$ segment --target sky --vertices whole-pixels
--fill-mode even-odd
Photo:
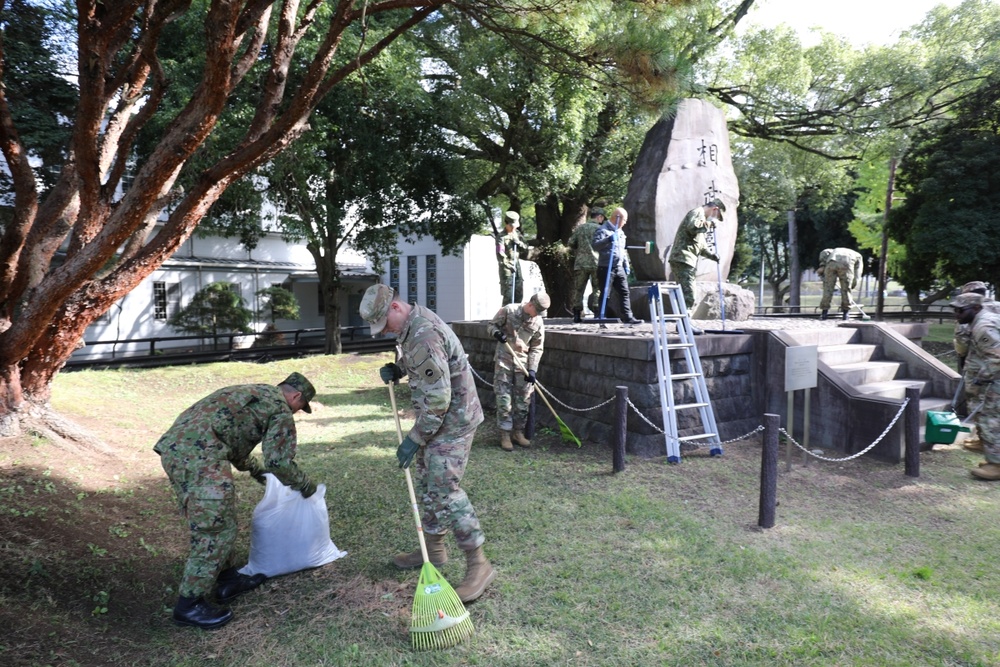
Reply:
[[[818,26],[837,35],[845,37],[857,47],[868,43],[882,45],[894,42],[902,31],[921,21],[930,9],[939,4],[953,7],[959,5],[959,0],[756,0],[745,21],[765,27],[773,27],[784,22],[800,34],[804,44],[811,45],[817,41],[806,37],[811,27]]]

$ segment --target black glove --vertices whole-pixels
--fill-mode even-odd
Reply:
[[[266,485],[267,481],[265,475],[265,470],[261,468],[255,459],[250,459],[248,471],[252,478],[262,485]]]
[[[306,482],[304,486],[299,490],[303,498],[308,498],[316,492],[317,488],[316,484],[311,482]]]
[[[526,377],[525,375],[526,382],[533,384],[536,382],[536,371],[532,370],[528,370]]]
[[[396,453],[400,468],[408,468],[412,461],[420,446],[407,435],[400,444]]]
[[[379,373],[381,378],[385,384],[393,383],[397,385],[399,381],[403,376],[402,369],[396,364],[392,362],[389,362],[379,369]]]
[[[498,330],[498,331],[494,332],[493,337],[502,344],[507,342],[507,337],[502,331]]]
[[[958,359],[958,365],[957,363],[959,373],[963,373],[964,372],[964,368],[966,361],[966,356],[959,356]]]

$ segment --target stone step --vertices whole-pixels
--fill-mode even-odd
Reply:
[[[898,362],[888,361],[865,361],[862,362],[832,365],[831,368],[840,375],[843,380],[854,386],[887,381],[895,379],[902,364]]]
[[[920,385],[922,397],[927,383],[925,381],[914,379],[896,379],[892,380],[868,383],[854,386],[856,390],[863,394],[893,398],[901,400],[905,398],[906,389],[911,386],[916,385]]]
[[[870,361],[877,349],[877,345],[863,344],[837,344],[835,345],[823,345],[818,347],[818,358],[827,364],[832,366]]]
[[[848,344],[857,337],[857,329],[850,327],[837,327],[829,328],[789,331],[788,335],[800,345],[816,345],[821,347]]]

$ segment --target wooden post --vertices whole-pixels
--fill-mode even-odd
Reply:
[[[613,472],[617,473],[625,470],[625,448],[627,420],[628,400],[628,388],[625,386],[617,386],[616,389],[614,447],[613,454]]]
[[[804,410],[803,443],[804,450],[803,453],[803,460],[804,466],[808,467],[811,456],[810,451],[810,405],[811,389],[804,389]]]
[[[920,478],[920,446],[919,437],[920,397],[921,387],[917,385],[911,385],[906,388],[905,395],[909,402],[905,408],[904,419],[905,465],[905,475],[909,477]]]
[[[787,410],[786,431],[788,439],[786,446],[786,472],[791,472],[792,468],[792,456],[793,446],[792,441],[794,432],[793,428],[794,422],[794,391],[788,391],[787,394],[788,401]]]
[[[763,528],[772,528],[775,523],[776,496],[780,416],[775,414],[764,414],[764,434],[762,440],[762,452],[758,525]]]

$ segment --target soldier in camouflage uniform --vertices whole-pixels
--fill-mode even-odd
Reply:
[[[847,320],[851,305],[851,293],[858,285],[863,269],[863,259],[861,254],[848,248],[833,248],[824,250],[820,253],[817,272],[823,279],[823,293],[820,304],[821,314],[821,320],[827,318],[835,287],[839,281],[841,300],[842,319]]]
[[[600,208],[593,208],[590,213],[590,219],[577,227],[571,235],[568,241],[568,247],[573,257],[574,285],[574,303],[573,310],[575,323],[581,323],[584,306],[584,296],[588,280],[591,287],[591,292],[588,305],[591,311],[597,313],[599,306],[602,286],[598,276],[598,254],[592,246],[592,239],[596,231],[604,221],[604,210]]]
[[[984,308],[983,296],[973,292],[960,294],[952,303],[958,324],[971,326],[968,355],[979,362],[978,367],[971,366],[967,358],[964,370],[965,385],[977,388],[977,401],[970,406],[983,448],[986,461],[970,471],[972,475],[980,479],[993,481],[1000,480],[1000,389],[997,385],[1000,381],[1000,314]]]
[[[505,232],[499,236],[496,248],[502,297],[502,306],[511,303],[519,303],[522,297],[523,287],[522,275],[519,258],[527,256],[528,248],[519,231],[519,214],[514,211],[508,211],[504,218]]]
[[[460,484],[468,462],[475,431],[484,418],[467,355],[454,332],[433,312],[419,305],[406,304],[388,285],[374,285],[365,292],[359,313],[371,326],[372,333],[397,333],[397,363],[388,363],[379,371],[383,382],[398,382],[405,374],[408,378],[416,421],[397,449],[400,468],[408,467],[415,460],[415,490],[423,505],[422,523],[429,559],[435,566],[448,561],[444,539],[449,530],[453,532],[460,548],[466,553],[467,574],[455,590],[464,603],[478,598],[497,575],[482,550],[485,538],[473,505]],[[423,564],[420,548],[412,552],[397,554],[392,561],[400,568],[415,568]]]
[[[544,326],[542,314],[550,305],[550,299],[546,293],[537,293],[526,303],[519,306],[512,304],[502,307],[488,325],[488,333],[498,341],[494,359],[494,389],[496,398],[497,422],[501,432],[501,447],[506,451],[513,451],[512,441],[523,447],[531,446],[524,432],[537,372],[544,345]],[[511,352],[512,348],[517,358],[517,364]],[[519,371],[523,368],[527,375]]]
[[[971,376],[977,375],[983,363],[971,348],[971,340],[972,330],[970,325],[956,323],[953,342],[958,358],[958,371],[964,374],[967,368]],[[961,293],[975,293],[983,296],[982,305],[984,310],[996,313],[1000,311],[1000,304],[986,296],[988,289],[987,285],[980,281],[972,281],[962,286]],[[981,387],[965,383],[964,388],[964,399],[968,410],[972,410],[980,401]],[[972,432],[963,443],[963,447],[969,451],[982,452],[983,446],[978,434],[978,430],[973,427]]]
[[[722,215],[726,210],[723,202],[719,199],[714,199],[689,211],[677,229],[668,259],[672,279],[680,285],[689,314],[695,303],[695,295],[694,291],[699,257],[703,257],[715,262],[720,262],[719,258],[708,244],[706,232],[722,219]]]
[[[278,386],[260,384],[238,385],[220,389],[200,400],[183,412],[152,449],[158,453],[190,530],[190,551],[179,588],[179,598],[172,617],[179,624],[209,629],[219,628],[232,618],[232,611],[211,606],[205,599],[218,579],[217,598],[223,604],[258,586],[266,579],[262,574],[250,577],[239,573],[230,561],[237,533],[236,502],[232,470],[248,471],[260,483],[265,483],[264,473],[271,472],[284,484],[300,491],[304,498],[312,495],[317,488],[294,462],[297,441],[293,414],[299,410],[311,412],[309,401],[316,395],[313,385],[300,373],[292,373]],[[250,455],[257,443],[262,443],[263,465]]]

